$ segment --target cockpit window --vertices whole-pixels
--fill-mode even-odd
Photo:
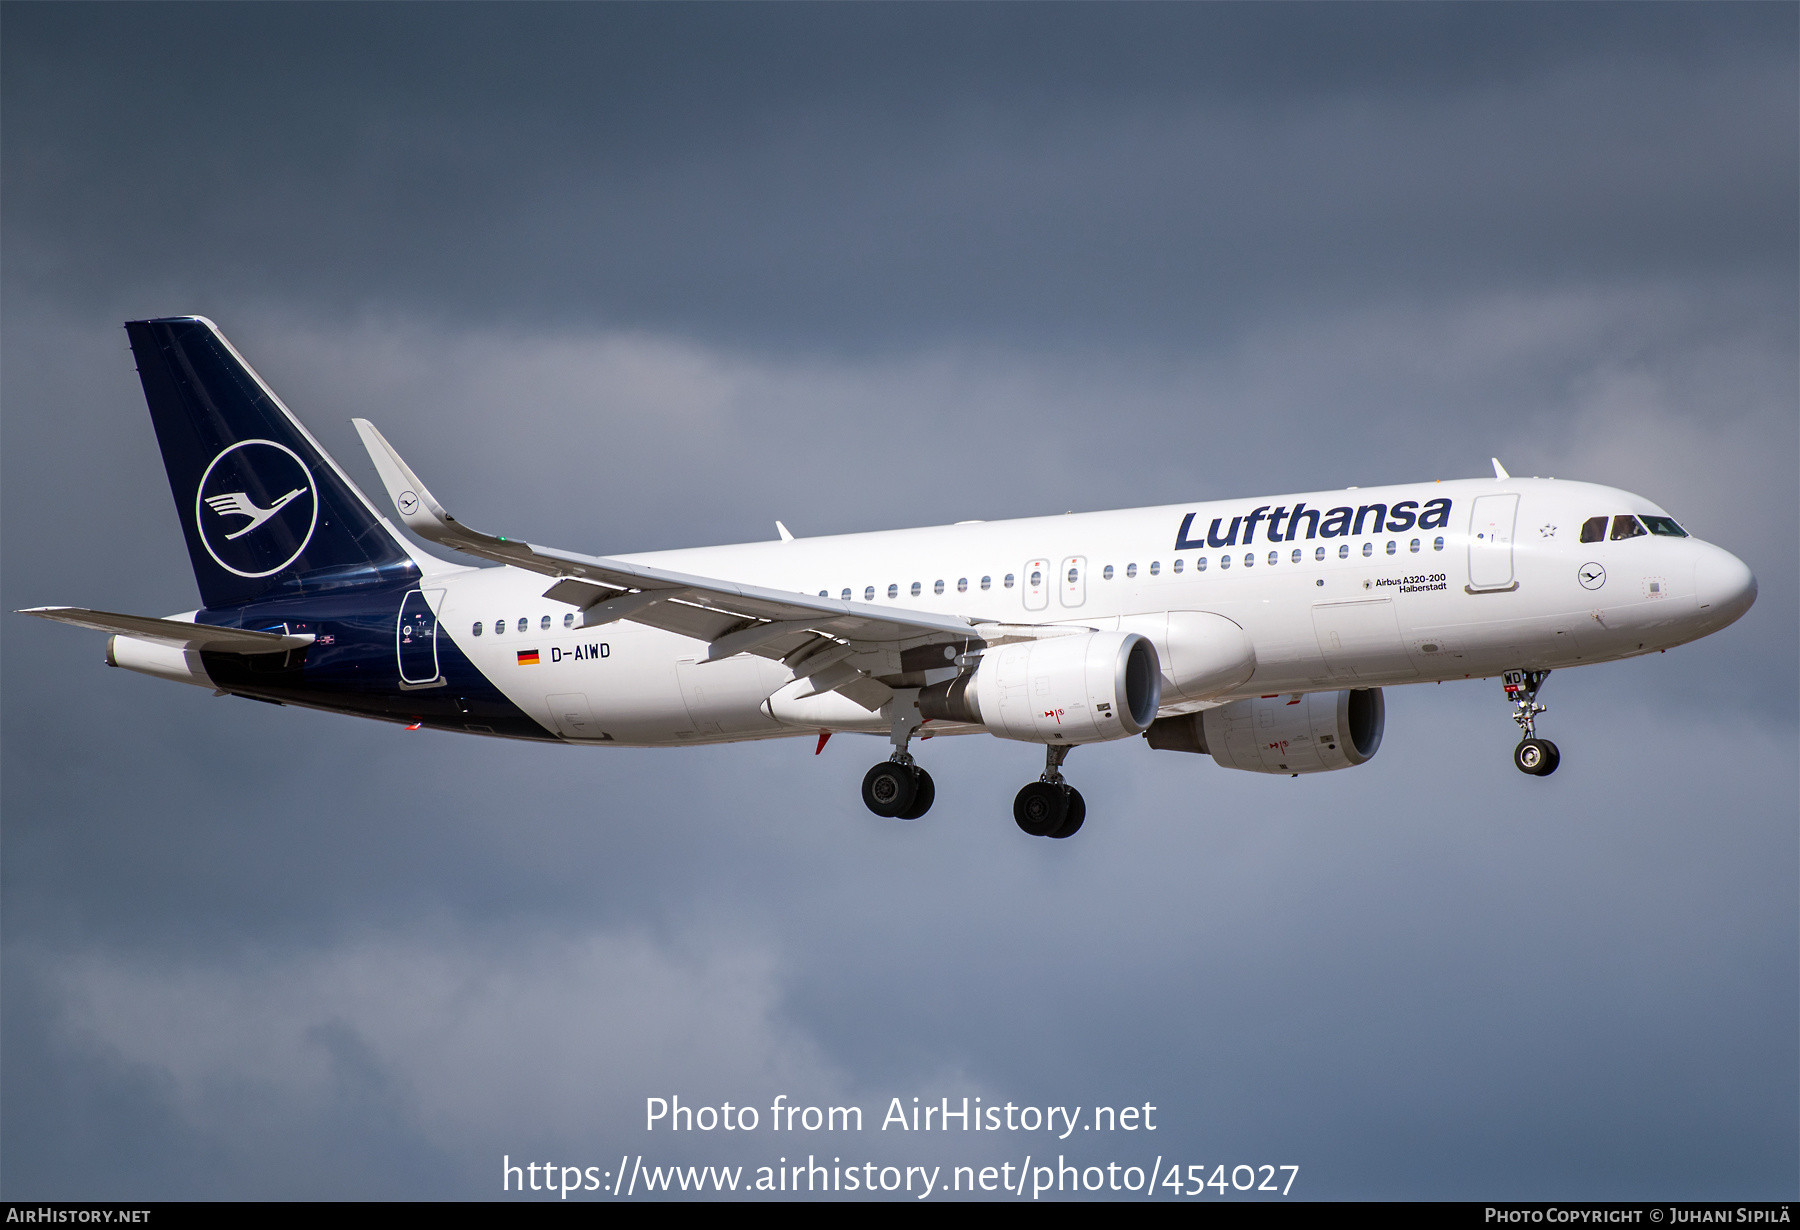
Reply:
[[[1652,534],[1661,536],[1688,537],[1687,533],[1671,518],[1659,516],[1645,516],[1641,518]]]
[[[1627,515],[1616,515],[1613,519],[1610,537],[1614,541],[1639,536],[1643,536],[1646,532],[1635,516]]]
[[[1585,543],[1604,541],[1609,519],[1606,515],[1589,518],[1583,523],[1580,534],[1580,542]]]

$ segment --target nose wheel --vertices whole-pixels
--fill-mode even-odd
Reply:
[[[1546,776],[1555,771],[1560,759],[1559,751],[1554,743],[1544,739],[1528,738],[1523,740],[1516,746],[1513,756],[1516,767],[1529,775]]]
[[[1515,765],[1520,771],[1533,776],[1547,776],[1555,771],[1560,762],[1560,752],[1553,742],[1535,737],[1535,718],[1548,710],[1537,701],[1537,694],[1551,672],[1547,671],[1508,671],[1502,679],[1509,702],[1514,706],[1513,720],[1520,726],[1521,740],[1514,750],[1513,757]]]
[[[1017,793],[1013,810],[1016,823],[1027,835],[1060,839],[1070,837],[1082,827],[1086,812],[1085,801],[1079,791],[1064,780],[1060,769],[1071,745],[1052,745],[1046,748],[1046,771],[1039,781],[1029,783]]]

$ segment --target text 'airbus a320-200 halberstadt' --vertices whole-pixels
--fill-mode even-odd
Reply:
[[[500,567],[453,563],[414,546],[395,529],[206,318],[133,321],[126,325],[204,604],[166,619],[56,606],[26,613],[109,632],[108,664],[227,693],[441,730],[584,745],[671,746],[863,731],[889,737],[893,752],[865,776],[863,800],[876,815],[915,820],[932,806],[933,780],[911,755],[914,738],[979,733],[1045,746],[1045,771],[1015,798],[1016,823],[1030,835],[1066,838],[1082,826],[1086,804],[1061,771],[1071,747],[1142,736],[1156,749],[1207,754],[1223,767],[1285,776],[1347,768],[1375,756],[1384,732],[1384,686],[1499,675],[1522,733],[1513,760],[1528,775],[1553,773],[1560,753],[1535,732],[1539,690],[1551,670],[1642,655],[1701,638],[1738,620],[1757,596],[1752,572],[1730,552],[1691,537],[1659,506],[1623,490],[1571,481],[1484,478],[824,537],[779,540],[602,558],[475,532],[450,515],[370,422],[354,421],[403,525],[425,540]]]

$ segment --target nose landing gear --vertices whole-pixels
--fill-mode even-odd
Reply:
[[[1046,752],[1046,771],[1038,781],[1027,784],[1016,795],[1013,809],[1016,823],[1028,835],[1060,839],[1070,837],[1081,828],[1085,818],[1085,802],[1079,791],[1066,782],[1061,773],[1061,765],[1072,745],[1047,745]]]
[[[895,749],[889,760],[873,766],[865,776],[862,786],[862,798],[869,810],[878,816],[912,820],[925,816],[935,799],[935,786],[930,774],[915,763],[907,749],[912,735],[923,722],[916,705],[917,690],[897,690],[889,712],[890,737]]]
[[[1536,776],[1547,776],[1555,771],[1560,762],[1560,753],[1554,742],[1535,737],[1535,718],[1548,710],[1537,702],[1537,694],[1551,672],[1546,671],[1509,671],[1502,677],[1505,691],[1514,708],[1513,719],[1521,728],[1521,740],[1514,750],[1513,757],[1516,767],[1525,773]]]

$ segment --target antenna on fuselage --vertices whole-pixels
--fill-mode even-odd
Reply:
[[[1496,480],[1505,480],[1510,479],[1510,476],[1500,462],[1497,457],[1490,459],[1492,463]]]

